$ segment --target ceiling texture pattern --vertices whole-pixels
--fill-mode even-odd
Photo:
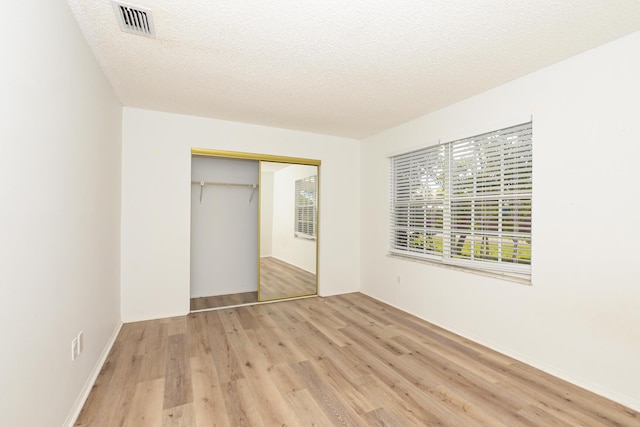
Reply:
[[[102,69],[124,106],[187,114],[361,139],[484,91],[640,29],[640,0],[327,0],[180,0],[126,0],[131,5],[151,9],[157,38],[149,38],[121,32],[111,0],[67,0]]]

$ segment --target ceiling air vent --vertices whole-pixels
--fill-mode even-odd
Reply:
[[[152,14],[150,9],[140,7],[131,5],[117,1],[112,1],[118,22],[122,31],[129,33],[148,37],[155,38],[155,31],[153,23]]]

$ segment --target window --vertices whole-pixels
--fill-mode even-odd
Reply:
[[[316,238],[317,226],[317,174],[306,178],[295,181],[295,236],[300,237],[314,239]]]
[[[531,268],[532,150],[532,122],[391,157],[391,223],[390,250],[392,254],[415,257],[476,269],[530,276]]]

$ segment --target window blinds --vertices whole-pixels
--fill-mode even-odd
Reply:
[[[295,207],[296,211],[295,215],[295,235],[301,237],[315,238],[317,231],[317,176],[314,175],[309,177],[295,181]]]
[[[391,224],[390,253],[415,256],[473,268],[526,274],[530,274],[531,254],[532,137],[532,122],[396,156],[391,158]]]
[[[442,253],[443,218],[445,199],[445,185],[446,147],[443,145],[405,154],[392,158],[392,198],[391,221],[392,233],[391,250],[429,256]]]

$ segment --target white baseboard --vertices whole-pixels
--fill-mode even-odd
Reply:
[[[81,391],[63,425],[63,427],[73,427],[84,405],[111,350],[122,327],[123,323],[119,322],[107,343]]]
[[[468,332],[431,319],[425,318],[388,302],[375,296],[362,291],[358,291],[368,296],[391,306],[404,312],[426,321],[453,333],[482,345],[553,376],[577,386],[636,411],[640,411],[640,398],[631,396],[615,391],[586,379],[575,376],[555,367],[533,359],[525,355],[500,345],[487,341]]]

